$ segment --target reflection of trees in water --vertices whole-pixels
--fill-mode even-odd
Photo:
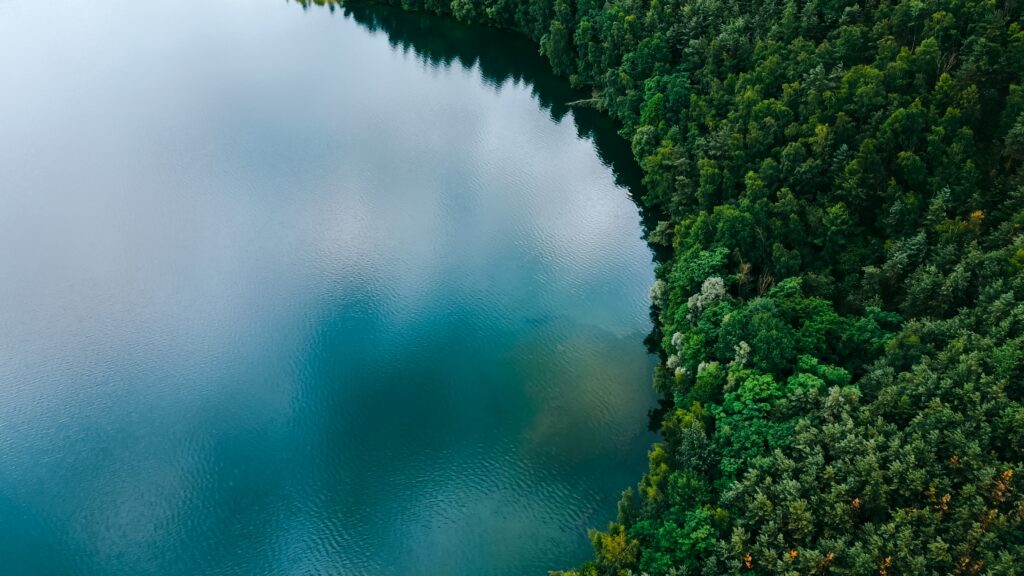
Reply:
[[[385,33],[392,47],[414,55],[423,62],[433,67],[449,68],[457,63],[465,69],[476,67],[488,84],[497,87],[508,81],[528,86],[540,106],[549,113],[552,120],[560,122],[571,112],[579,137],[593,141],[599,157],[613,172],[617,184],[637,195],[641,189],[641,173],[627,142],[619,136],[615,122],[600,112],[591,108],[573,107],[568,103],[588,98],[588,93],[573,89],[565,79],[555,76],[548,63],[529,39],[513,32],[478,26],[468,26],[432,14],[406,12],[396,7],[350,2],[340,4],[333,0],[294,0],[305,8],[316,5],[339,10],[369,31]]]
[[[589,95],[571,87],[567,80],[555,76],[546,60],[540,55],[536,46],[526,37],[512,32],[479,26],[462,25],[447,18],[425,13],[410,13],[394,7],[359,3],[344,3],[344,14],[372,32],[382,31],[387,34],[391,46],[406,53],[411,51],[422,61],[434,67],[450,67],[457,63],[468,70],[476,65],[486,82],[497,87],[508,81],[529,86],[535,99],[554,121],[560,122],[571,112],[579,137],[591,140],[601,161],[611,169],[618,185],[629,190],[636,198],[642,189],[642,174],[625,139],[618,134],[616,123],[606,115],[592,108],[569,106],[570,102],[584,99]],[[661,331],[657,308],[652,304],[651,312],[652,330],[644,342],[651,354],[660,352]],[[656,215],[638,204],[645,235],[657,225]],[[661,261],[670,256],[666,247],[652,246],[655,259]],[[650,413],[652,430],[659,425],[663,410]]]
[[[391,46],[406,53],[412,52],[417,58],[433,67],[450,67],[457,63],[466,69],[477,67],[486,82],[497,88],[508,81],[529,86],[535,99],[554,121],[561,122],[571,111],[578,137],[592,140],[600,160],[612,170],[617,185],[626,188],[636,197],[642,190],[642,174],[625,139],[618,134],[616,122],[593,108],[573,107],[568,103],[587,98],[587,93],[572,88],[567,81],[554,75],[548,63],[529,39],[513,32],[491,28],[464,25],[434,14],[409,12],[391,6],[353,2],[341,3],[335,0],[294,0],[306,9],[312,5],[325,6],[333,13],[337,8],[369,31],[385,33]],[[650,354],[660,353],[661,334],[658,309],[652,304],[650,315],[652,330],[644,342]],[[663,416],[672,403],[670,398],[662,398],[659,408],[649,411],[649,426],[651,431],[658,430]],[[657,224],[657,217],[638,203],[645,234]],[[666,259],[669,253],[664,247],[652,246],[656,260]]]

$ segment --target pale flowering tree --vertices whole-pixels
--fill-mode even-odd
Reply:
[[[725,298],[726,294],[726,288],[724,280],[720,277],[714,276],[706,279],[702,284],[701,291],[695,294],[688,299],[687,304],[688,313],[691,320],[696,320],[706,309]]]
[[[652,286],[649,293],[651,301],[660,308],[664,308],[666,303],[667,291],[667,283],[661,279],[657,279]]]

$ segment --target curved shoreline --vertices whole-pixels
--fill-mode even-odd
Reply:
[[[583,575],[653,574],[806,573],[969,573],[1011,571],[1010,558],[1024,556],[1024,497],[1008,495],[1024,460],[1024,235],[1024,19],[1021,5],[893,2],[859,3],[629,2],[509,2],[410,0],[400,7],[445,14],[464,22],[512,28],[536,42],[555,70],[579,85],[597,86],[590,102],[619,120],[645,175],[642,201],[661,220],[649,229],[648,242],[673,253],[662,261],[652,295],[656,318],[655,344],[663,360],[655,375],[655,390],[672,399],[662,429],[666,440],[650,453],[650,473],[620,502],[618,523],[592,535],[597,559],[580,568]]]

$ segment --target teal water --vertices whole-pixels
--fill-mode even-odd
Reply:
[[[651,362],[644,349],[653,266],[636,207],[626,193],[637,172],[613,127],[592,112],[572,112],[564,104],[580,96],[549,74],[534,48],[516,36],[378,8],[304,10],[281,0],[53,0],[0,0],[0,573],[14,575],[527,575],[575,565],[590,553],[585,530],[613,519],[617,497],[644,469]]]

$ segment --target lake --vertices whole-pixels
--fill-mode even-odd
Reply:
[[[642,343],[650,329],[648,292],[654,269],[637,208],[628,195],[638,173],[614,124],[590,110],[570,110],[565,104],[582,96],[550,74],[535,48],[519,36],[376,7],[307,10],[283,0],[53,0],[0,0],[0,572],[13,575],[542,575],[590,557],[586,530],[613,520],[617,498],[645,469],[653,360]]]

